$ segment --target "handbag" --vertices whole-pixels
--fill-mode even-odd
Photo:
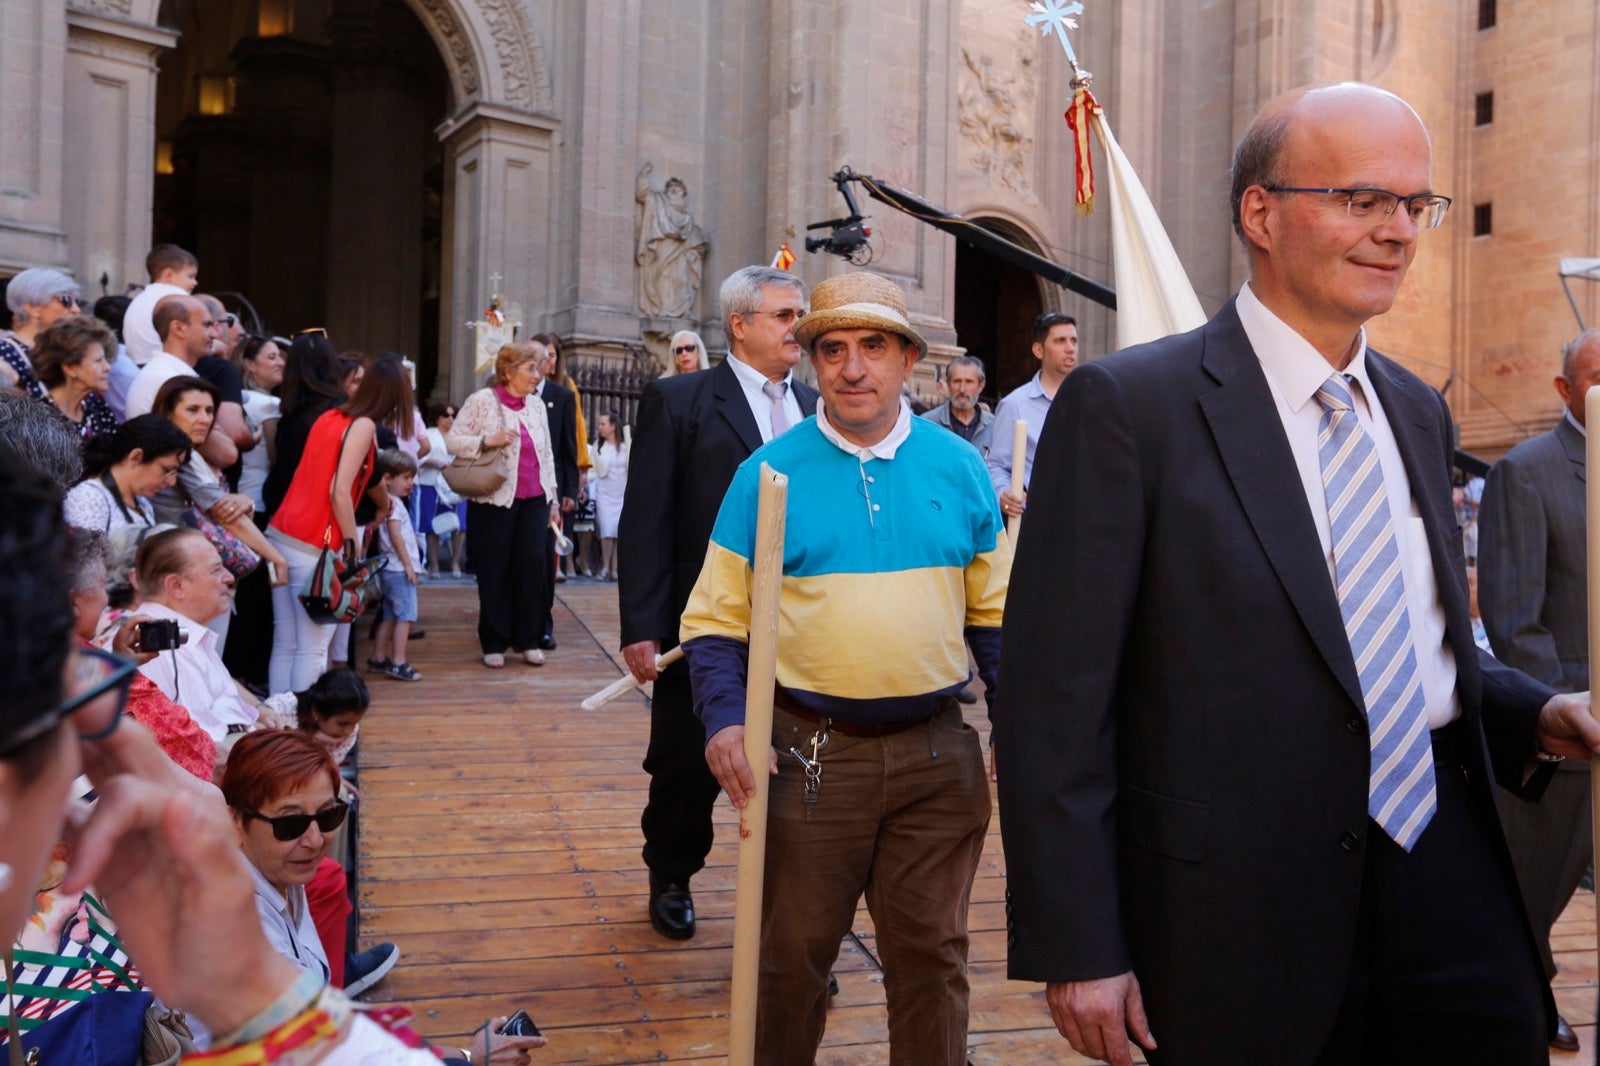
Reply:
[[[387,561],[382,555],[369,557],[343,569],[341,556],[326,543],[305,585],[299,594],[300,602],[313,622],[324,625],[353,622],[362,612],[366,604],[364,594],[368,586],[374,583]]]
[[[218,552],[224,565],[236,579],[241,579],[253,572],[261,563],[260,557],[253,549],[237,536],[205,515],[198,507],[191,506],[183,512],[183,524],[202,533]]]
[[[442,477],[452,491],[463,497],[480,498],[492,495],[502,487],[508,476],[502,467],[500,449],[491,450],[481,448],[477,458],[457,457],[441,471]],[[497,402],[504,421],[504,407]]]

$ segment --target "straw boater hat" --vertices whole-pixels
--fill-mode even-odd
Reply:
[[[809,351],[823,333],[837,329],[879,329],[898,334],[917,347],[919,359],[928,353],[927,341],[909,324],[904,293],[898,285],[883,276],[867,272],[856,272],[830,277],[816,286],[811,295],[811,310],[799,319],[794,330],[796,340]]]

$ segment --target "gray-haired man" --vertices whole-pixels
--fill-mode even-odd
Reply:
[[[982,360],[964,354],[952,360],[948,366],[945,379],[949,390],[949,400],[920,416],[945,427],[976,447],[981,455],[987,453],[992,443],[994,415],[978,403],[986,378]]]

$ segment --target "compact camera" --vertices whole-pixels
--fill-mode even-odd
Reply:
[[[172,619],[154,619],[137,623],[136,631],[138,651],[143,652],[157,652],[176,649],[186,642],[186,635],[180,632],[179,623]]]

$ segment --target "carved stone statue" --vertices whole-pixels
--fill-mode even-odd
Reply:
[[[639,204],[636,261],[638,265],[638,309],[643,314],[658,317],[679,318],[688,316],[701,286],[704,262],[709,246],[708,238],[687,209],[687,187],[678,177],[669,178],[659,192],[651,188],[648,179],[654,164],[646,162],[636,178],[635,198]]]

